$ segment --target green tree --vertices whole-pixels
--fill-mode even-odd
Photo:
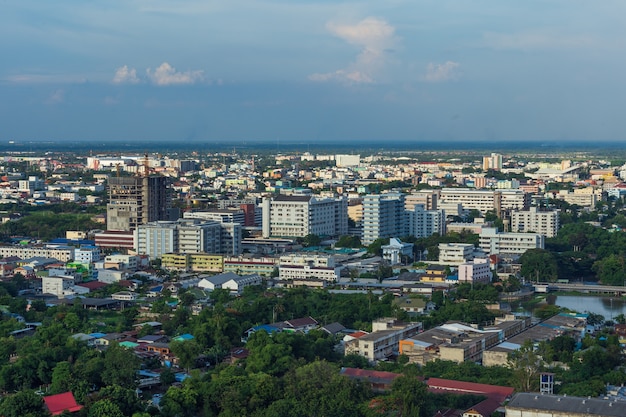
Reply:
[[[302,242],[303,246],[308,247],[312,247],[319,246],[321,243],[321,239],[318,235],[314,234],[307,234],[302,240]]]
[[[428,389],[427,385],[414,376],[402,375],[394,380],[392,384],[391,395],[390,397],[397,407],[400,415],[410,417],[420,417],[427,398]]]
[[[541,359],[535,351],[532,340],[527,340],[519,349],[509,354],[508,365],[513,371],[513,379],[512,383],[517,391],[528,392],[535,390],[538,385],[538,377],[541,367]]]
[[[89,406],[88,417],[125,417],[124,413],[121,410],[115,403],[108,399],[104,399],[96,402],[90,407]]]
[[[74,383],[72,373],[72,365],[66,361],[61,362],[57,363],[52,374],[52,383],[49,391],[53,394],[56,394],[66,392],[72,389]]]
[[[119,408],[123,415],[130,415],[134,412],[140,410],[140,403],[137,398],[135,390],[124,388],[118,385],[111,385],[101,389],[97,396],[101,400],[109,400]]]
[[[42,397],[30,390],[23,390],[15,394],[4,397],[0,403],[0,414],[4,417],[46,417],[51,414],[45,410]]]
[[[546,282],[555,282],[558,277],[558,273],[557,262],[554,254],[548,250],[542,249],[529,249],[519,259],[522,265],[521,270],[522,275],[527,279],[531,281]]]
[[[104,368],[102,374],[102,381],[107,385],[118,385],[125,388],[132,389],[136,388],[137,383],[136,378],[136,374],[139,369],[139,361],[133,352],[114,343],[107,348],[104,357]]]
[[[195,361],[200,353],[201,353],[201,349],[198,343],[195,339],[190,340],[180,341],[175,341],[170,344],[170,349],[174,355],[178,358],[180,365],[185,368],[188,372],[190,367],[194,365]]]
[[[596,274],[601,283],[607,285],[626,285],[626,275],[624,257],[612,254],[607,257],[594,262],[592,269]]]

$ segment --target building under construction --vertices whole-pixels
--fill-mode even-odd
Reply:
[[[158,220],[169,220],[170,202],[167,186],[167,177],[147,175],[134,177],[109,177],[108,186],[109,203],[107,205],[107,230],[132,231],[139,225]]]

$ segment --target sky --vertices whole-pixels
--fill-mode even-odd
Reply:
[[[111,140],[208,141],[326,142],[393,141],[623,141],[626,137],[626,2],[622,0],[359,0],[89,0],[0,0],[0,142],[42,140],[103,141]]]

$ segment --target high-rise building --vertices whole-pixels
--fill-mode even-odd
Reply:
[[[492,153],[491,154],[490,156],[484,156],[483,159],[483,170],[487,171],[488,170],[490,169],[498,171],[502,169],[502,154]]]
[[[412,210],[408,210],[406,211],[408,219],[408,234],[420,238],[427,237],[437,233],[441,235],[446,235],[446,215],[444,210],[426,210],[422,204],[415,204]]]
[[[180,219],[176,221],[164,221],[152,222],[138,226],[136,230],[136,249],[139,254],[149,255],[152,259],[160,257],[166,253],[180,253],[187,254],[204,253],[223,254],[232,256],[241,254],[241,225],[237,223],[222,223],[215,221],[205,221],[197,219]]]
[[[493,211],[497,213],[507,210],[524,210],[528,208],[530,203],[530,196],[523,191],[518,189],[504,190],[478,190],[466,188],[442,188],[441,193],[440,206],[445,206],[451,204],[461,204],[464,210],[477,210],[484,214],[489,211]]]
[[[511,226],[513,232],[533,232],[541,234],[549,238],[556,237],[559,227],[559,213],[557,210],[541,211],[536,207],[531,207],[526,211],[515,211],[511,213]]]
[[[347,234],[348,226],[347,199],[343,197],[335,198],[320,198],[310,195],[279,195],[273,198],[264,198],[262,205],[263,209],[262,225],[263,229],[263,237],[302,237],[312,234],[320,236],[339,236]]]
[[[387,193],[389,194],[366,195],[363,200],[363,236],[362,243],[367,246],[380,238],[402,237],[408,235],[408,229],[406,220],[404,194],[400,193]]]
[[[169,215],[170,203],[167,187],[167,178],[160,176],[137,176],[133,177],[113,177],[109,179],[108,184],[109,203],[107,205],[107,230],[132,231],[140,225],[155,221],[168,220]]]

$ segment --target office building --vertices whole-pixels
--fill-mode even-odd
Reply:
[[[263,220],[262,230],[264,238],[275,237],[302,237],[312,234],[320,236],[339,236],[347,234],[348,227],[347,204],[347,199],[343,197],[335,198],[320,198],[310,195],[279,195],[272,198],[263,198]]]
[[[495,153],[491,153],[491,155],[483,157],[483,170],[486,171],[491,169],[492,170],[500,171],[502,168],[502,155],[500,154]]]
[[[210,253],[230,255],[239,255],[241,248],[241,225],[234,223],[222,223],[211,221],[204,221],[196,219],[180,219],[176,221],[163,221],[147,223],[138,227],[136,231],[136,249],[139,254],[149,255],[151,259],[158,258],[167,253],[181,253],[185,254]]]
[[[537,233],[513,233],[499,232],[497,228],[484,228],[479,237],[479,247],[491,255],[496,254],[520,255],[531,249],[545,249],[545,236]]]
[[[416,204],[413,208],[406,211],[408,223],[408,234],[420,238],[427,237],[437,233],[441,235],[446,235],[446,215],[444,210],[425,210],[424,206],[420,204]]]
[[[530,207],[529,210],[521,211],[515,211],[511,213],[511,232],[533,232],[541,234],[549,238],[556,237],[559,227],[559,214],[558,210],[542,211],[535,207]]]
[[[441,192],[441,202],[445,204],[461,204],[464,210],[477,210],[483,214],[492,211],[499,215],[502,211],[523,210],[529,209],[530,201],[530,196],[523,191],[518,189],[502,190],[480,190],[465,188],[444,188]]]
[[[393,237],[402,237],[408,235],[408,229],[406,220],[404,194],[398,193],[390,193],[388,194],[366,195],[363,200],[363,235],[362,244],[367,245],[372,243],[377,239],[381,238],[385,239]]]

